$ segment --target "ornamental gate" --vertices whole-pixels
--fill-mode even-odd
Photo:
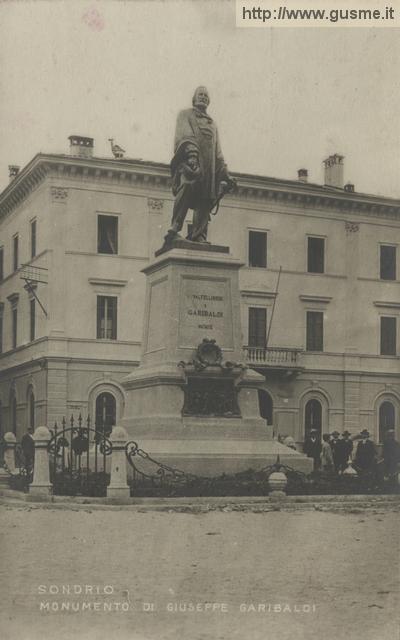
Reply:
[[[68,424],[64,417],[59,426],[56,422],[50,431],[52,435],[47,448],[49,453],[50,471],[50,478],[53,485],[53,494],[60,495],[105,496],[110,477],[110,467],[109,458],[112,451],[112,444],[108,437],[108,432],[91,427],[91,420],[89,415],[84,422],[81,413],[76,421],[72,415]]]

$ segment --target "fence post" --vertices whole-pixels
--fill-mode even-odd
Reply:
[[[51,437],[50,431],[44,426],[40,426],[34,431],[33,438],[35,442],[35,454],[34,465],[33,480],[29,487],[29,494],[35,496],[46,496],[51,495],[52,489],[52,485],[50,481],[49,458],[47,447]]]
[[[125,429],[119,426],[115,426],[112,431],[110,438],[112,445],[110,482],[107,488],[107,497],[116,498],[125,498],[130,496],[130,489],[127,480],[127,473],[125,447],[128,440],[128,435]]]
[[[9,473],[13,475],[17,473],[15,462],[16,437],[13,432],[6,432],[4,435],[5,450],[4,451],[4,465],[6,469]]]

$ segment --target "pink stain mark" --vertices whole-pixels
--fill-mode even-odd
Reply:
[[[83,14],[82,19],[88,26],[91,29],[95,31],[100,31],[104,29],[105,23],[103,18],[99,12],[94,6],[87,11]]]

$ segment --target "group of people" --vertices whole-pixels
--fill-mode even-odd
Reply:
[[[318,431],[312,428],[304,443],[304,453],[309,457],[313,459],[314,465],[314,471],[334,472],[341,474],[347,468],[349,461],[352,457],[354,445],[351,435],[348,431],[344,431],[341,437],[337,430],[331,433],[323,434],[321,441]],[[362,467],[368,467],[372,462],[372,457],[375,457],[375,449],[373,444],[369,439],[369,432],[363,431],[361,435],[366,444],[364,451],[364,460],[363,453],[360,449]]]
[[[330,433],[323,434],[321,440],[319,432],[312,428],[305,440],[303,450],[306,455],[313,459],[314,471],[319,471],[330,473],[342,474],[350,464],[360,473],[375,472],[378,461],[377,451],[368,431],[364,428],[359,434],[351,435],[347,430],[340,434],[337,430]],[[382,457],[383,469],[385,477],[392,478],[400,472],[400,445],[395,438],[395,432],[392,428],[386,432],[382,448]],[[296,448],[293,438],[287,436],[282,443],[292,448]]]

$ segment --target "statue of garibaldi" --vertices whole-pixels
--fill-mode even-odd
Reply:
[[[192,101],[193,107],[182,111],[178,114],[176,126],[174,149],[174,155],[171,162],[172,184],[172,190],[175,197],[171,226],[165,239],[168,244],[175,238],[180,238],[179,233],[182,228],[188,209],[193,209],[193,220],[192,229],[187,239],[194,242],[207,243],[207,231],[211,211],[217,207],[224,194],[235,189],[236,183],[229,175],[221,149],[216,124],[206,111],[210,101],[206,87],[200,86],[195,91]]]

